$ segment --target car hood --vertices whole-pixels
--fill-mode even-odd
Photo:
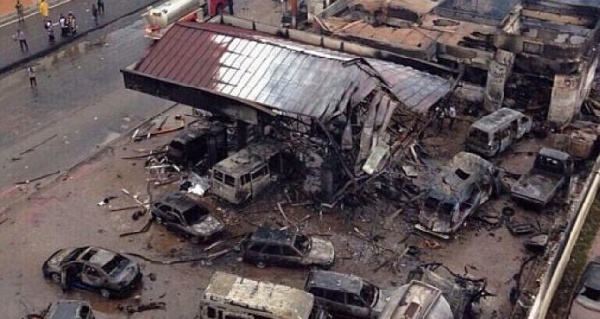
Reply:
[[[46,267],[55,272],[60,272],[60,268],[61,264],[70,253],[73,252],[74,248],[66,248],[64,249],[60,249],[53,253],[45,263],[45,267]]]
[[[310,264],[330,265],[333,263],[335,254],[333,245],[330,241],[315,237],[310,237],[310,249],[306,257]]]
[[[194,224],[189,227],[191,233],[200,236],[204,237],[208,237],[221,231],[224,229],[224,225],[220,220],[215,217],[211,215],[208,215],[198,223]]]
[[[382,311],[385,306],[388,302],[392,293],[394,290],[391,288],[383,288],[379,290],[378,298],[373,308],[375,312],[379,315]]]

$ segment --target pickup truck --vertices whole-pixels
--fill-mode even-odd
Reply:
[[[555,149],[547,148],[542,148],[536,156],[532,169],[527,173],[520,177],[516,184],[511,187],[511,197],[519,202],[540,208],[546,206],[556,195],[562,189],[569,184],[571,174],[573,173],[574,161],[570,155],[564,152]]]

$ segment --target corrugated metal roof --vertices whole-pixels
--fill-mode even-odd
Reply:
[[[320,118],[328,118],[337,113],[341,101],[349,101],[351,107],[359,102],[381,83],[381,77],[390,84],[391,91],[408,107],[416,111],[426,110],[450,90],[450,82],[443,78],[400,65],[372,59],[365,60],[373,69],[381,74],[379,78],[365,72],[364,68],[354,63],[345,63],[357,57],[320,48],[303,45],[255,32],[222,25],[182,22],[173,26],[137,66],[134,70],[143,74],[188,86],[196,87],[255,103],[290,114],[297,114]]]

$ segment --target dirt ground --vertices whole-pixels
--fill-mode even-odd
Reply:
[[[38,310],[56,299],[87,299],[100,314],[113,318],[127,318],[116,307],[132,299],[107,301],[92,293],[76,291],[63,294],[56,285],[45,281],[41,275],[41,264],[56,249],[69,246],[98,245],[118,251],[139,254],[155,260],[187,259],[204,254],[206,245],[195,246],[182,240],[158,225],[153,225],[148,232],[123,238],[119,234],[139,230],[147,223],[148,215],[136,220],[132,219],[133,210],[110,212],[109,209],[136,204],[121,191],[126,189],[143,201],[147,199],[146,189],[147,179],[152,177],[143,160],[122,159],[166,144],[173,135],[168,134],[140,142],[132,142],[129,138],[119,141],[101,154],[79,166],[46,188],[36,191],[24,201],[11,207],[4,215],[9,219],[0,226],[0,254],[13,257],[0,259],[0,282],[3,288],[0,297],[5,305],[5,312],[16,318],[34,310]],[[278,226],[289,225],[277,209],[276,203],[281,202],[289,220],[294,222],[309,218],[298,226],[303,233],[320,235],[331,240],[336,248],[336,262],[332,270],[359,275],[381,286],[397,286],[405,283],[408,271],[420,262],[440,261],[457,273],[487,278],[487,290],[496,295],[483,300],[483,318],[507,318],[510,313],[509,292],[514,283],[513,278],[527,255],[522,245],[525,238],[512,236],[504,226],[495,228],[476,219],[471,219],[453,240],[445,242],[415,233],[409,236],[406,244],[418,247],[419,255],[394,258],[392,251],[402,251],[400,241],[413,231],[414,214],[406,211],[394,218],[389,218],[401,203],[380,196],[374,197],[371,204],[350,211],[337,208],[329,212],[310,205],[293,205],[289,203],[305,203],[307,199],[295,196],[294,184],[275,186],[266,194],[246,205],[235,207],[210,196],[199,198],[226,222],[227,238],[242,234],[262,223]],[[165,301],[166,309],[135,314],[129,318],[196,318],[199,297],[213,271],[222,270],[257,279],[266,280],[301,288],[308,270],[271,267],[260,269],[242,262],[238,253],[234,252],[210,262],[194,262],[166,265],[154,263],[134,257],[142,263],[144,276],[143,287],[138,293],[142,302]],[[432,170],[422,169],[415,184],[423,184],[437,171],[440,164],[462,149],[462,137],[472,118],[464,117],[454,132],[428,133],[423,144],[430,157],[424,160]],[[539,223],[543,230],[550,228],[558,214],[548,211],[538,212],[526,211],[515,205],[504,195],[480,208],[480,215],[498,215],[503,207],[509,206],[515,209],[514,219]],[[495,162],[511,171],[524,173],[531,164],[532,155],[516,152],[516,154],[500,156]],[[542,141],[533,139],[520,142],[515,149],[536,150]],[[179,186],[175,183],[167,186],[153,187],[151,191],[154,195]],[[209,253],[233,246],[237,238],[212,249]],[[109,195],[119,196],[103,207],[96,204]],[[375,244],[358,236],[357,230],[379,241]],[[174,109],[173,114],[190,113],[189,108]],[[19,192],[31,191],[36,185],[25,185]],[[383,264],[390,259],[393,263]]]

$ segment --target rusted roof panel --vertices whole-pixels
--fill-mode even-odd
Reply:
[[[134,70],[145,75],[187,86],[196,87],[275,109],[284,114],[296,114],[320,118],[329,118],[345,107],[339,104],[349,92],[355,92],[350,101],[352,107],[377,86],[376,80],[357,65],[345,62],[357,58],[351,55],[295,43],[259,33],[223,25],[190,23],[185,22],[174,25],[137,66]],[[376,60],[372,60],[375,69],[384,72],[401,102],[413,109],[426,109],[448,92],[450,85],[448,80],[407,67]]]

